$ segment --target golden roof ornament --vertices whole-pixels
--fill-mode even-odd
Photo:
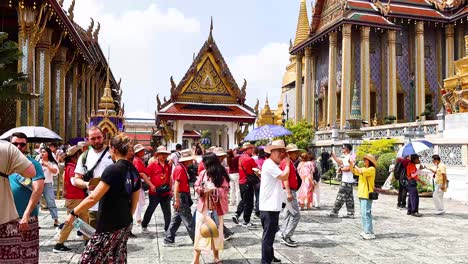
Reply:
[[[213,42],[213,37],[212,33],[213,29],[213,17],[211,17],[210,32],[208,39],[209,42]]]
[[[92,37],[92,34],[94,26],[94,21],[92,17],[90,18],[91,20],[91,22],[86,32],[86,34],[90,37]]]
[[[74,17],[74,10],[75,4],[75,0],[72,0],[72,2],[68,10],[68,16],[71,21],[73,21]]]
[[[93,34],[93,37],[95,41],[98,41],[98,35],[100,30],[100,26],[101,27],[99,22],[97,22],[97,27]]]
[[[112,96],[111,88],[110,83],[110,72],[109,63],[108,61],[107,69],[107,73],[106,84],[103,95],[100,99],[99,108],[98,113],[107,113],[105,112],[111,113],[115,113],[115,107],[114,100]]]
[[[294,43],[294,47],[308,38],[310,29],[309,28],[309,22],[307,12],[306,0],[301,0],[299,14],[298,21]]]

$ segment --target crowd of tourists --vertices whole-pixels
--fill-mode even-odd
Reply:
[[[369,154],[364,155],[362,168],[358,166],[350,144],[342,145],[342,155],[322,153],[321,162],[317,162],[314,155],[298,148],[295,144],[285,145],[284,140],[275,140],[265,146],[258,147],[246,142],[239,148],[226,151],[218,146],[204,149],[199,145],[184,150],[179,143],[173,153],[164,146],[158,146],[150,158],[146,156],[146,148],[140,144],[135,144],[124,134],[117,135],[106,144],[103,133],[98,127],[91,127],[87,133],[87,141],[69,147],[61,154],[56,145],[38,146],[36,159],[26,155],[28,139],[22,132],[13,134],[9,143],[0,142],[0,197],[4,203],[4,208],[0,216],[0,262],[17,263],[37,263],[39,255],[39,237],[38,206],[42,196],[53,220],[59,231],[53,251],[57,253],[72,250],[64,244],[72,232],[76,218],[96,229],[93,235],[77,234],[82,236],[86,244],[79,263],[125,263],[127,258],[127,239],[135,236],[132,232],[133,225],[138,225],[142,234],[152,233],[148,226],[159,204],[163,213],[164,229],[164,244],[169,246],[175,243],[176,234],[181,224],[185,227],[194,246],[193,263],[199,263],[201,251],[212,251],[216,263],[221,263],[219,251],[224,249],[224,241],[233,238],[234,233],[224,225],[224,218],[231,213],[233,223],[250,229],[257,228],[252,219],[260,219],[262,231],[262,263],[276,263],[282,261],[274,256],[273,246],[276,234],[280,233],[281,243],[294,248],[301,244],[293,239],[301,218],[301,211],[320,208],[320,172],[327,168],[329,157],[337,163],[342,174],[342,181],[330,217],[337,217],[342,206],[346,203],[347,217],[354,217],[353,187],[358,176],[358,193],[363,231],[360,236],[366,240],[375,238],[372,222],[372,203],[377,197],[374,187],[377,163],[376,158]],[[394,170],[400,182],[398,207],[405,208],[408,191],[408,214],[419,217],[416,186],[422,169],[417,154],[399,160]],[[438,213],[444,213],[443,194],[447,186],[445,168],[438,155],[433,155],[436,188],[434,194],[434,201]],[[63,194],[68,215],[63,223],[59,222],[53,185],[63,161]],[[234,212],[229,212],[229,205],[236,208]]]

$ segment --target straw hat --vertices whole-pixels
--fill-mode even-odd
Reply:
[[[204,151],[206,152],[204,153],[210,153],[214,152],[214,150],[218,147],[214,146],[212,146]]]
[[[293,152],[300,151],[300,148],[299,150],[296,144],[291,144],[293,143],[289,144],[286,147],[286,152]]]
[[[207,238],[215,238],[219,237],[219,232],[215,222],[214,221],[211,217],[205,216],[204,215],[203,223],[200,228],[200,233],[202,237]]]
[[[271,154],[272,149],[273,150],[280,149],[286,149],[285,145],[283,140],[275,140],[265,148],[265,152],[269,154]]]
[[[170,154],[170,150],[169,152],[165,146],[160,146],[158,147],[157,148],[155,154]]]
[[[88,147],[89,146],[88,142],[84,141],[81,141],[77,143],[77,145],[79,148]]]
[[[369,154],[365,154],[363,158],[368,160],[375,166],[373,167],[377,167],[377,163],[376,159],[373,155]]]
[[[227,156],[227,154],[222,147],[218,147],[214,149],[213,152],[215,154],[217,154],[215,155],[219,157],[223,156]]]
[[[137,144],[132,148],[134,149],[134,153],[137,153],[143,150],[145,150],[145,147],[141,144]]]
[[[249,148],[253,148],[256,146],[248,142],[245,142],[240,149],[240,150],[244,150]]]
[[[69,148],[68,148],[66,152],[66,155],[67,157],[75,155],[77,152],[77,151],[81,150],[81,147],[77,146],[73,146]]]
[[[190,149],[186,149],[181,151],[181,155],[178,161],[181,162],[188,161],[196,159],[196,156],[194,156],[192,150]]]

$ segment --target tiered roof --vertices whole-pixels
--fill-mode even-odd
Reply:
[[[163,120],[205,120],[228,121],[254,123],[256,116],[254,110],[245,104],[246,94],[246,80],[240,89],[230,71],[216,43],[213,38],[212,31],[213,27],[211,23],[209,38],[205,42],[189,69],[178,85],[176,85],[171,76],[171,95],[169,100],[161,103],[158,96],[158,108],[156,112],[156,124]]]
[[[312,20],[309,34],[307,40],[302,42],[291,49],[291,53],[294,54],[301,50],[312,42],[317,41],[319,38],[343,24],[351,24],[392,29],[398,29],[401,27],[395,22],[401,19],[408,19],[437,22],[442,23],[451,23],[468,15],[468,2],[462,1],[428,0],[395,0],[391,1],[369,0],[349,0],[345,1],[335,0],[317,0],[313,9]]]

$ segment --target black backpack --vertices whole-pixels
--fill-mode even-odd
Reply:
[[[394,178],[399,181],[407,178],[406,172],[406,168],[403,164],[403,162],[399,162],[395,165],[394,172]]]

